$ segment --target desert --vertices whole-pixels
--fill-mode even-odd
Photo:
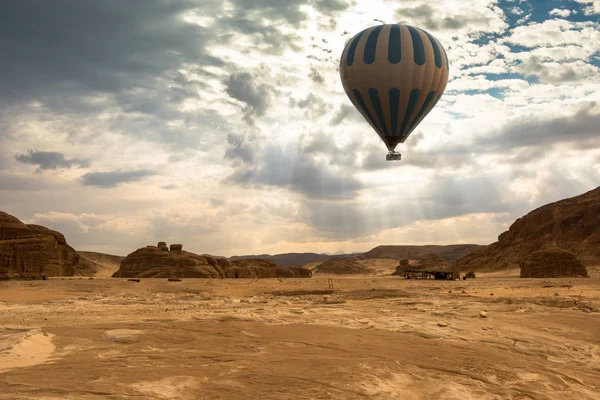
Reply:
[[[0,0],[0,400],[600,400],[600,0]]]
[[[185,251],[182,244],[160,242],[137,249],[125,257],[72,249],[61,234],[38,226],[31,227],[4,212],[0,230],[0,244],[3,280],[0,284],[0,399],[116,399],[139,398],[168,399],[283,399],[598,399],[600,388],[600,272],[597,248],[600,188],[544,206],[521,217],[489,246],[382,246],[360,254],[338,255],[296,266],[316,256],[290,253],[280,256],[290,267],[277,266],[278,257],[240,256],[228,258]],[[502,258],[504,254],[522,254],[521,258]],[[530,240],[517,240],[526,231]]]
[[[141,279],[140,283],[111,278],[52,278],[46,281],[0,282],[0,324],[2,331],[0,362],[0,399],[116,399],[139,398],[170,399],[282,399],[597,399],[600,381],[600,276],[585,278],[523,279],[514,274],[480,276],[465,281],[407,280],[390,275],[364,276],[317,275],[309,279],[281,278],[259,279],[186,279],[176,283],[161,279]]]

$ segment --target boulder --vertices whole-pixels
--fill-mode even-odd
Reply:
[[[170,247],[170,251],[182,251],[183,244],[171,244]]]
[[[521,278],[543,278],[566,277],[588,277],[587,268],[573,253],[559,249],[548,249],[535,252],[521,260],[520,265],[521,270],[520,275]]]
[[[169,247],[167,246],[166,242],[158,242],[157,247],[159,249],[162,251],[169,251]]]

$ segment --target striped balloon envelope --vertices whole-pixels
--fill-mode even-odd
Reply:
[[[403,143],[411,133],[437,103],[444,91],[448,80],[449,70],[447,55],[441,43],[430,34],[422,29],[406,25],[396,24],[388,24],[367,28],[356,35],[346,44],[340,60],[340,74],[343,87],[351,101],[378,134],[389,150],[388,159],[399,159],[399,154],[393,151],[399,143]],[[396,153],[398,158],[389,157]]]

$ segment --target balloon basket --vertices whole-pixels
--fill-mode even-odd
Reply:
[[[396,152],[389,152],[386,156],[386,161],[397,161],[401,160],[401,154]]]

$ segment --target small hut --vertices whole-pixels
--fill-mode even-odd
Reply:
[[[437,255],[433,254],[429,254],[425,258],[415,265],[408,265],[401,262],[396,270],[395,275],[403,275],[405,279],[424,279],[447,280],[453,280],[460,279],[460,274],[449,262]]]
[[[537,251],[526,257],[520,261],[520,278],[543,278],[566,277],[589,277],[586,266],[572,253],[558,248],[554,248]]]

